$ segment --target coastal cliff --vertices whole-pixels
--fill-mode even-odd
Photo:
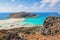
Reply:
[[[10,18],[21,18],[32,17],[36,17],[38,15],[31,13],[24,12],[21,12],[17,13],[12,13],[10,14]]]

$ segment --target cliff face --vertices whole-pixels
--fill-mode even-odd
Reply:
[[[21,18],[30,17],[34,17],[38,15],[35,14],[23,12],[19,12],[21,13],[12,13],[10,14],[10,18]]]
[[[50,35],[59,34],[60,32],[60,17],[50,16],[51,17],[47,17],[45,21],[43,27],[44,25],[42,32],[43,34]]]

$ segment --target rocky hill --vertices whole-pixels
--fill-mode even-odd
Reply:
[[[47,17],[45,21],[43,26],[42,33],[46,35],[50,35],[59,34],[60,32],[60,17],[50,16],[51,17]]]
[[[36,17],[38,15],[34,14],[25,12],[21,12],[17,13],[12,13],[10,14],[10,18],[21,18],[32,17]]]
[[[42,35],[40,32],[41,26],[39,27],[27,27],[29,28],[23,27],[19,28],[19,30],[15,29],[11,29],[10,31],[5,30],[4,32],[4,30],[0,32],[0,40],[60,40],[60,35],[55,35],[53,36],[49,35],[45,36],[47,35]],[[16,32],[16,30],[17,30],[17,31]]]

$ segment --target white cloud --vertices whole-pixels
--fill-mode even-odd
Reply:
[[[55,7],[55,6],[60,0],[43,0],[40,2],[33,2],[33,5],[30,7],[22,5],[19,5],[19,7],[22,11],[35,12],[48,12],[46,11],[51,12],[58,9],[56,8]],[[47,3],[49,3],[49,4],[46,8]],[[40,6],[40,4],[41,4],[41,5]],[[58,5],[57,4],[57,6],[58,6]],[[53,7],[54,7],[54,8],[53,9]]]
[[[11,0],[11,2],[14,2],[16,0]]]
[[[7,6],[2,5],[1,7],[0,5],[0,12],[16,12],[17,10],[16,9],[18,8],[14,7],[12,7],[5,5]]]
[[[4,7],[0,8],[0,10],[2,13],[3,11],[8,11],[8,12],[19,12],[19,11],[26,11],[26,12],[50,12],[50,11],[52,12],[52,11],[54,11],[54,10],[58,10],[57,8],[54,8],[59,5],[56,5],[60,0],[43,0],[39,2],[33,2],[33,5],[29,7],[21,4],[17,6],[16,8],[12,7],[11,8],[10,7],[7,7],[7,6],[3,8]],[[15,0],[11,0],[13,3]],[[49,3],[49,5],[46,7],[46,6]],[[55,5],[56,5],[56,6]]]
[[[20,8],[24,7],[24,6],[20,4],[20,5],[17,6]]]
[[[60,7],[58,10],[58,14],[60,14]]]
[[[54,11],[59,12],[58,8],[59,9],[60,8],[59,4],[60,0],[43,0],[39,3],[41,3],[40,8],[42,11],[44,11],[49,12],[49,11],[53,12]],[[48,4],[48,5],[47,6],[47,4]],[[43,9],[44,10],[42,10],[42,9]]]
[[[57,11],[58,10],[59,12],[58,8],[55,6],[59,6],[58,7],[60,6],[56,4],[59,2],[60,2],[60,0],[43,0],[39,2],[35,2],[34,4],[31,8],[32,11],[43,12],[50,12]],[[48,4],[48,5],[47,6],[47,4]]]
[[[41,8],[45,6],[45,4],[43,4],[39,6],[41,7]]]
[[[52,7],[56,5],[60,0],[43,0],[41,3],[43,4],[39,6],[43,6],[42,7],[47,5],[47,3],[50,3],[49,6]]]

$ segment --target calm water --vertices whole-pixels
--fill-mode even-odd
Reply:
[[[27,19],[23,21],[26,22],[37,25],[43,25],[43,24],[45,20],[48,16],[60,16],[58,13],[34,13],[39,15],[37,16],[39,17],[31,18],[25,18]]]
[[[30,24],[39,25],[43,25],[45,19],[49,16],[60,16],[60,14],[56,13],[33,13],[38,15],[39,16],[32,18],[25,18],[27,19],[22,22],[17,23],[19,24],[25,23]],[[11,13],[0,13],[0,20],[8,19],[10,14]]]

